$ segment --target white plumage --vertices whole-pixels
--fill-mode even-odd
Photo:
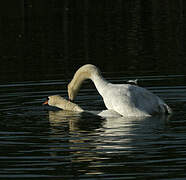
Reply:
[[[69,83],[68,88],[68,94],[70,99],[73,101],[76,96],[80,88],[83,81],[87,79],[91,79],[94,83],[99,93],[102,97],[104,101],[105,105],[109,110],[113,110],[115,111],[123,116],[150,116],[155,114],[170,113],[172,112],[170,107],[162,100],[157,96],[146,89],[135,85],[127,84],[114,84],[110,83],[103,78],[99,70],[96,66],[89,64],[87,64],[78,69],[75,74],[71,82]]]

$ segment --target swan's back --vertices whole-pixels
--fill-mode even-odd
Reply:
[[[141,87],[135,85],[125,84],[111,84],[111,82],[108,86],[108,90],[103,98],[106,106],[109,109],[113,109],[124,116],[147,116],[159,113],[163,113],[168,112],[166,113],[171,113],[171,110],[168,106],[168,105],[163,102],[159,97],[147,90]]]

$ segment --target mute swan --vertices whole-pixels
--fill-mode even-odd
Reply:
[[[71,81],[68,85],[68,95],[70,100],[74,100],[80,88],[83,81],[87,79],[91,79],[95,85],[96,88],[103,99],[106,107],[110,110],[114,110],[115,111],[123,116],[150,116],[156,114],[171,113],[172,111],[170,107],[162,100],[157,96],[146,89],[143,88],[135,85],[127,84],[114,84],[110,83],[103,78],[100,71],[99,70],[96,66],[90,64],[86,64],[79,68],[74,75],[73,79]]]
[[[48,105],[56,107],[64,110],[71,111],[78,113],[85,112],[89,113],[103,117],[121,117],[121,115],[115,111],[111,110],[104,110],[100,112],[96,111],[88,111],[84,110],[79,106],[77,104],[73,103],[70,101],[69,101],[58,95],[51,95],[53,96],[49,96],[47,101],[44,102],[43,105],[49,104]]]

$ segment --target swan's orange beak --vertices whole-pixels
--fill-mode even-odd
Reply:
[[[48,100],[47,100],[41,105],[47,105],[48,104]]]

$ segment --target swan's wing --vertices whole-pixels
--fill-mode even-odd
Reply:
[[[134,86],[133,85],[127,84],[119,85],[121,84],[111,84],[108,86],[108,90],[105,93],[103,98],[106,106],[108,109],[112,109],[117,112],[124,116],[145,116],[150,115],[143,109],[139,109],[137,106],[137,99],[133,96],[135,95],[133,91],[129,88]]]
[[[131,93],[132,100],[135,104],[135,106],[141,110],[145,111],[150,114],[163,113],[171,113],[172,111],[166,103],[156,95],[152,93],[146,89],[138,86],[131,86],[129,89],[129,90]]]
[[[109,88],[107,92],[105,92],[105,96],[103,97],[105,104],[108,109],[112,109],[121,114],[124,116],[128,116],[132,115],[137,116],[145,116],[154,114],[159,113],[163,113],[167,111],[169,112],[168,107],[160,98],[146,89],[143,88],[138,86],[132,85],[127,84],[121,85],[110,84]]]

